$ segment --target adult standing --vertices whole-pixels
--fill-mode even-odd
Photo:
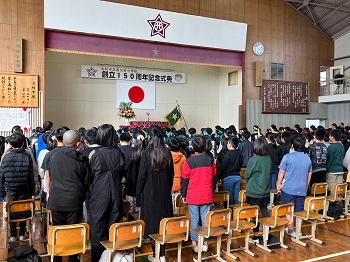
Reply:
[[[91,262],[98,262],[104,249],[100,242],[109,238],[109,227],[116,222],[122,222],[123,206],[121,180],[125,175],[125,163],[124,154],[118,147],[118,137],[113,126],[109,124],[103,124],[98,128],[96,142],[100,146],[90,153],[90,164],[93,176],[92,185],[88,209],[88,223],[90,224],[91,232]]]
[[[58,225],[75,224],[82,222],[83,212],[83,203],[85,199],[88,186],[89,178],[91,174],[89,163],[86,157],[76,150],[79,146],[80,142],[80,134],[74,130],[67,130],[63,136],[63,140],[64,146],[53,149],[53,156],[49,164],[49,170],[50,178],[49,189],[48,208],[52,213],[52,225]],[[69,261],[77,261],[77,255],[73,255],[69,257]],[[55,257],[55,261],[62,261],[62,257]]]
[[[145,236],[159,232],[159,224],[162,219],[173,215],[171,190],[173,184],[174,170],[172,157],[170,151],[164,146],[164,138],[159,127],[154,125],[149,128],[149,142],[147,148],[142,154],[136,192],[136,196],[137,206],[141,207],[141,218],[145,223]],[[150,262],[155,260],[155,244],[154,240],[151,240],[151,244],[153,252],[153,256],[150,254],[148,258]],[[165,261],[165,245],[161,245],[160,252],[161,262]]]

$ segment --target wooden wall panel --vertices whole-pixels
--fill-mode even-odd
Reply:
[[[14,37],[17,36],[23,38],[23,73],[28,74],[35,74],[39,75],[39,90],[44,90],[44,37],[43,14],[43,0],[0,0],[0,64],[0,71],[9,73],[14,72],[14,50],[13,45]]]
[[[184,1],[183,12],[188,14],[195,15],[199,16],[200,12],[200,0],[186,0],[188,1]]]
[[[215,18],[226,20],[230,20],[231,15],[230,10],[231,12],[231,1],[229,0],[217,0],[215,1],[216,5],[216,14]]]

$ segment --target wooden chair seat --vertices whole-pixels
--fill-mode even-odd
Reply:
[[[166,243],[177,243],[184,240],[184,234],[177,234],[175,235],[166,235],[164,239]],[[152,234],[149,236],[155,240],[155,241],[162,242],[163,240],[163,235],[157,234]]]
[[[67,256],[76,254],[81,252],[82,246],[82,244],[80,243],[73,243],[75,244],[71,244],[64,246],[59,246],[55,247],[55,256]],[[48,250],[52,250],[52,245],[50,244],[47,245]]]
[[[333,196],[327,196],[327,201],[336,202],[338,202],[343,200],[343,197],[335,196],[337,197]]]
[[[313,212],[310,212],[309,215],[307,211],[302,211],[300,212],[295,212],[294,215],[295,217],[300,218],[305,220],[308,219],[318,219],[324,217],[322,216],[324,215]]]
[[[139,241],[138,239],[133,239],[129,240],[119,241],[115,243],[115,249],[118,250],[127,250],[133,248],[138,245]],[[112,249],[113,247],[113,242],[112,242],[108,240],[104,240],[106,241],[101,241],[101,244],[107,249]]]
[[[250,222],[246,220],[241,220],[241,218],[238,222],[238,227],[239,229],[245,231],[243,230],[247,230],[255,227],[255,223]],[[237,222],[237,220],[233,220],[232,222],[231,220],[231,228],[234,228],[236,226]]]
[[[250,204],[246,203],[240,203],[231,205],[230,204],[230,208],[236,209],[237,208],[250,206]]]
[[[220,227],[214,227],[216,228],[211,228],[210,235],[211,236],[216,236],[220,235],[225,234],[226,231],[227,233],[227,229]],[[200,228],[195,228],[190,230],[192,231],[198,234],[198,235],[202,235],[206,237],[208,237],[210,236],[207,236],[208,230],[208,228],[206,227],[198,227]]]
[[[260,217],[259,222],[266,225],[270,227],[279,227],[287,225],[289,222],[289,221],[283,218],[277,217],[276,220],[276,225],[275,222],[275,218],[273,217],[268,217],[266,218],[261,218]]]

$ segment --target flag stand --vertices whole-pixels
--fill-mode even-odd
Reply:
[[[185,119],[184,114],[183,114],[179,104],[178,105],[178,101],[176,101],[176,103],[178,107],[184,121],[186,129],[187,129],[187,133],[188,131],[188,127]]]

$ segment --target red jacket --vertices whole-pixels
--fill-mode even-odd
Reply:
[[[194,154],[189,157],[184,164],[182,169],[181,184],[181,192],[182,196],[186,198],[186,203],[195,205],[208,204],[213,202],[213,178],[216,174],[216,166],[212,157],[204,153],[199,154]]]

